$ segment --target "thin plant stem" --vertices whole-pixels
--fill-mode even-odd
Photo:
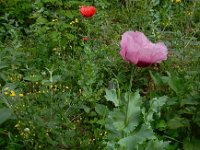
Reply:
[[[129,86],[129,92],[131,93],[132,84],[133,80],[133,75],[135,71],[136,67],[132,65],[131,66],[131,76]]]
[[[132,85],[133,80],[133,76],[136,68],[135,66],[131,65],[131,74],[129,86],[128,99],[128,101],[126,107],[126,112],[125,125],[126,127],[128,124],[128,113],[129,109],[128,111],[129,105],[130,97]]]

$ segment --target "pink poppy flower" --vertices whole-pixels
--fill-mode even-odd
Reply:
[[[137,32],[131,31],[127,31],[122,35],[122,39],[120,43],[121,47],[120,55],[122,56],[125,61],[126,59],[126,61],[136,65],[139,67],[146,67],[152,64],[159,63],[167,59],[168,50],[164,43],[160,42],[154,44],[141,32],[135,31]]]

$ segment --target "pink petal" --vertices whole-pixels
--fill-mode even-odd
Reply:
[[[121,49],[120,53],[123,59],[127,61],[137,65],[141,67],[144,67],[150,65],[150,64],[159,63],[162,61],[167,59],[167,55],[168,51],[166,46],[165,45],[165,44],[160,42],[155,44],[153,43],[141,32],[135,31],[137,32],[131,31],[127,31],[129,32],[125,32],[122,36],[122,39],[120,43],[121,47]]]

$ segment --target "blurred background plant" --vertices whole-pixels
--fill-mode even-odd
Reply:
[[[142,1],[120,0],[109,1],[105,0],[82,1],[74,0],[67,1],[63,0],[46,0],[42,1],[22,0],[0,0],[0,7],[0,135],[0,149],[90,149],[119,148],[132,149],[180,149],[198,149],[199,143],[200,114],[199,110],[200,88],[200,55],[199,51],[200,23],[200,2],[196,0],[183,0],[179,2],[174,1],[146,0]],[[131,72],[130,66],[123,61],[119,55],[119,43],[122,33],[128,30],[138,30],[143,32],[153,41],[164,41],[169,49],[169,56],[168,60],[159,65],[146,69],[137,68],[134,77],[132,89],[133,102],[130,108],[126,107],[127,101],[125,96],[128,90]],[[79,12],[80,5],[94,5],[97,9],[97,13],[91,18],[83,18]],[[130,129],[129,124],[134,123],[129,120],[125,126],[117,121],[125,119],[124,113],[133,107],[138,109],[138,115],[133,116],[131,111],[130,116],[137,123]],[[116,106],[113,100],[123,99],[123,103]],[[136,141],[134,147],[130,141]],[[87,40],[83,40],[86,36]]]

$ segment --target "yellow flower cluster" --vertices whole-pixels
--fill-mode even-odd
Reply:
[[[9,95],[11,97],[15,97],[16,96],[16,92],[13,90],[9,90],[9,87],[6,87],[4,90],[4,95],[7,95],[5,96]],[[23,93],[19,93],[18,95],[19,97],[23,97],[25,95]]]
[[[71,22],[70,21],[70,25],[80,22],[79,21],[76,17],[75,20]]]
[[[22,127],[25,125],[20,121],[18,121],[18,123],[13,127],[17,128],[20,133],[21,136],[26,139],[28,138],[31,132],[30,128],[26,127],[27,128]]]
[[[180,0],[171,0],[171,2],[180,3],[182,1]]]
[[[177,3],[181,2],[181,0],[175,0],[176,4]]]

